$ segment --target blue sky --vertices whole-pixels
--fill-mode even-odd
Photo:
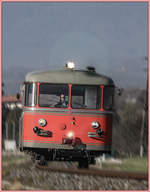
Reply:
[[[68,60],[73,60],[76,64],[76,68],[84,69],[89,65],[96,66],[97,72],[112,77],[117,85],[124,88],[128,87],[137,88],[137,87],[144,88],[146,87],[146,73],[144,70],[147,64],[145,57],[147,57],[148,51],[148,4],[144,2],[134,3],[128,2],[124,3],[96,2],[84,3],[78,2],[67,2],[63,3],[55,2],[47,2],[39,3],[23,2],[17,3],[7,2],[3,2],[2,11],[3,53],[2,52],[3,79],[5,86],[5,91],[7,95],[16,93],[19,89],[20,84],[24,81],[24,77],[26,73],[35,70],[62,69]]]

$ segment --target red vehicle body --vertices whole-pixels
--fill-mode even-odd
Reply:
[[[111,151],[112,129],[113,103],[114,83],[110,78],[97,74],[94,70],[81,71],[65,69],[67,70],[56,71],[36,72],[27,75],[25,81],[22,91],[23,93],[23,100],[24,106],[21,120],[20,139],[20,149],[24,151],[29,151],[35,159],[39,159],[40,163],[43,164],[47,161],[52,160],[58,160],[79,161],[79,167],[87,167],[89,163],[94,162],[94,158],[104,153],[110,153]],[[60,103],[59,99],[60,95],[64,100],[65,106],[59,106],[56,102]]]

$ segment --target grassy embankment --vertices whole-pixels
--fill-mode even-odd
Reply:
[[[122,159],[122,161],[121,159],[122,163],[118,163],[104,162],[102,163],[102,167],[103,169],[116,170],[132,171],[137,171],[148,172],[148,158],[146,157],[142,158],[136,157],[134,158]]]

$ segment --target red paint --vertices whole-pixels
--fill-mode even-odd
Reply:
[[[68,132],[72,132],[74,134],[74,138],[78,138],[81,139],[82,143],[87,144],[98,144],[96,145],[103,144],[110,145],[111,143],[112,127],[112,117],[110,116],[96,116],[92,117],[85,115],[84,116],[71,114],[60,114],[52,113],[54,114],[43,112],[43,114],[25,112],[24,115],[24,140],[28,140],[37,141],[42,142],[40,141],[45,141],[50,142],[48,141],[54,142],[60,144],[62,143],[62,139],[63,137],[67,137],[68,133]],[[102,128],[105,133],[104,138],[99,140],[88,137],[88,132],[97,132],[91,126],[92,121],[97,121],[101,124],[100,128]],[[45,130],[49,130],[53,133],[53,137],[42,137],[38,136],[34,133],[33,128],[36,126]],[[47,124],[44,128],[39,126],[38,121],[40,118],[44,118],[47,122]]]
[[[37,83],[37,103],[36,107],[38,107],[39,99],[39,87],[40,83]]]
[[[103,92],[104,86],[100,86],[101,90],[101,105],[100,110],[103,111],[104,110],[103,107]]]
[[[68,108],[71,109],[71,90],[72,84],[69,84],[69,103]]]

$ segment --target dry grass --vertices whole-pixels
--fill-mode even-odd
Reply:
[[[29,157],[16,157],[15,155],[14,160],[11,156],[11,158],[5,157],[2,158],[3,162],[2,167],[2,189],[5,190],[147,190],[148,188],[148,182],[146,181],[139,181],[133,180],[104,178],[96,176],[84,176],[73,174],[75,175],[68,174],[44,171],[37,169],[29,159]],[[60,166],[71,167],[71,164],[67,164],[64,162],[53,162],[54,165]],[[75,166],[75,164],[72,165]],[[24,161],[21,160],[26,160]]]
[[[137,158],[133,158],[123,159],[121,162],[123,163],[116,163],[112,162],[111,164],[111,160],[108,164],[108,162],[103,162],[102,164],[102,168],[104,169],[115,170],[130,171],[135,171],[148,172],[148,161],[146,157],[142,158],[136,157]]]

